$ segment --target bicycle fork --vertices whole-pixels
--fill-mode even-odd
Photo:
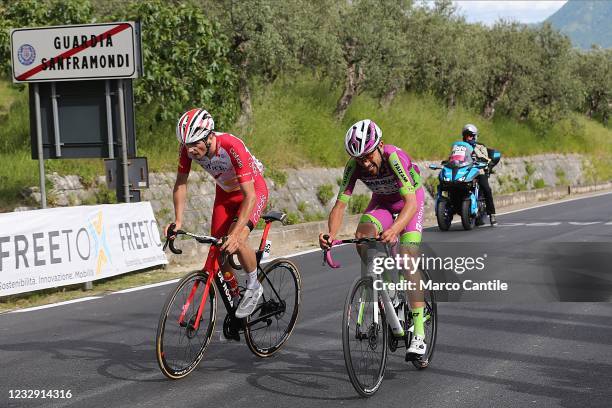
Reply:
[[[389,310],[390,312],[386,314],[389,325],[395,337],[403,337],[405,333],[401,323],[396,313],[392,302],[387,292],[383,290],[381,293],[383,310]],[[372,287],[373,293],[373,299],[377,299],[371,302],[373,306],[374,316],[374,322],[377,326],[380,324],[379,319],[379,312],[381,306],[378,301],[378,290]],[[367,305],[366,306],[367,301],[363,300],[365,297],[365,287],[362,291],[358,315],[358,319],[357,323],[361,326],[363,323],[364,316]]]
[[[210,294],[211,286],[211,282],[214,281],[219,291],[222,295],[221,297],[228,312],[233,314],[237,305],[235,305],[228,286],[223,277],[221,269],[217,268],[217,273],[208,272],[208,276],[197,313],[193,327],[194,330],[198,330],[201,319],[207,299]],[[179,317],[178,322],[181,327],[186,327],[189,322],[185,322],[185,317],[193,301],[198,288],[201,282],[199,281],[195,281],[188,297],[183,305],[181,313]]]
[[[189,323],[185,321],[185,316],[191,305],[193,301],[196,292],[200,284],[200,281],[195,281],[193,285],[189,295],[182,308],[182,310],[178,320],[179,325],[182,327],[186,327]],[[195,321],[193,324],[193,329],[198,330],[204,308],[210,290],[210,286],[213,276],[209,275],[205,285],[204,291],[197,313]]]
[[[383,290],[381,295],[383,303],[384,310],[390,310],[390,313],[386,313],[387,319],[387,323],[390,327],[392,332],[395,337],[404,337],[406,333],[402,324],[395,310],[395,308],[387,292]],[[362,294],[360,303],[357,323],[362,327],[365,312],[368,303],[365,299],[365,289],[362,289]],[[374,323],[379,326],[379,311],[381,306],[378,301],[372,301],[374,312]],[[431,319],[431,315],[429,312],[427,307],[425,306],[423,320],[425,324]],[[379,290],[373,288],[374,299],[378,299],[378,294]],[[406,331],[414,333],[414,323]],[[402,307],[406,307],[405,303]]]

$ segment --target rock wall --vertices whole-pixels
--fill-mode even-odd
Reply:
[[[292,223],[324,219],[333,204],[338,193],[343,168],[308,168],[306,169],[286,169],[282,177],[266,177],[270,193],[269,207],[287,212]],[[580,155],[547,154],[520,158],[503,158],[491,178],[491,185],[495,195],[543,187],[581,184],[589,170],[589,163]],[[215,191],[213,179],[198,166],[194,166],[188,182],[188,202],[186,207],[185,222],[192,230],[208,231]],[[61,206],[93,204],[108,197],[103,177],[99,177],[93,186],[83,186],[78,176],[60,176],[52,174],[48,176],[54,187],[48,194],[53,205]],[[161,226],[174,220],[172,196],[175,174],[171,173],[151,173],[150,178],[150,188],[142,191],[142,199],[150,202]],[[439,163],[438,162],[417,162],[420,168],[427,187],[432,191],[437,184],[438,171],[427,168],[430,163]],[[26,190],[24,194],[32,201],[40,201],[40,195],[37,188],[33,187]],[[368,195],[369,191],[359,182],[353,195]],[[431,195],[426,194],[426,205],[430,207],[433,201]],[[367,201],[366,197],[361,197],[362,202]]]

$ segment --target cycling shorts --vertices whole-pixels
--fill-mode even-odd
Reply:
[[[238,219],[240,206],[244,198],[244,196],[241,190],[227,192],[217,185],[216,190],[216,194],[213,209],[211,225],[211,235],[217,238],[227,235],[231,224]],[[249,217],[248,226],[252,231],[256,225],[264,211],[268,200],[268,191],[267,186],[263,177],[259,176],[254,178],[254,184],[256,195],[256,203]]]
[[[373,194],[372,198],[360,220],[360,223],[371,223],[375,224],[379,233],[384,231],[391,227],[397,214],[403,209],[405,202],[403,199],[395,202],[390,202],[384,199],[384,196]],[[417,199],[417,211],[400,235],[400,241],[401,245],[417,246],[421,243],[423,226],[425,194],[422,186],[415,190],[415,194]]]

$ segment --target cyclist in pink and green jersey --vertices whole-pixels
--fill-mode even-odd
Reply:
[[[372,197],[360,220],[355,234],[356,238],[369,237],[379,237],[386,243],[400,242],[400,255],[417,256],[417,249],[421,242],[425,192],[423,187],[419,168],[401,148],[391,145],[385,145],[382,141],[382,131],[373,121],[366,119],[356,123],[348,129],[345,138],[345,149],[351,157],[345,167],[342,183],[336,202],[329,215],[328,224],[328,232],[319,234],[319,243],[323,249],[329,248],[341,226],[345,210],[351,196],[357,180],[361,180],[372,192]],[[415,334],[406,353],[407,360],[424,355],[427,346],[424,341],[423,310],[424,304],[422,291],[411,291],[410,302],[415,324]],[[420,272],[407,270],[406,278],[418,285]],[[367,263],[365,249],[358,247],[358,251],[363,261]]]

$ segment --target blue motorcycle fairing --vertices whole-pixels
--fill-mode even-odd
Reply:
[[[462,168],[457,168],[456,171],[453,181],[464,181],[461,179],[463,179],[468,175],[469,169],[470,168],[464,167]]]
[[[476,167],[473,167],[469,169],[469,172],[467,176],[465,181],[470,181],[477,177],[480,169]]]
[[[471,200],[470,207],[470,211],[472,215],[476,215],[478,208],[478,198],[479,190],[478,185],[476,185],[474,191],[474,193],[470,194],[470,202]]]
[[[452,173],[452,169],[447,167],[444,167],[440,173],[440,178],[444,181],[452,181],[453,179]]]

